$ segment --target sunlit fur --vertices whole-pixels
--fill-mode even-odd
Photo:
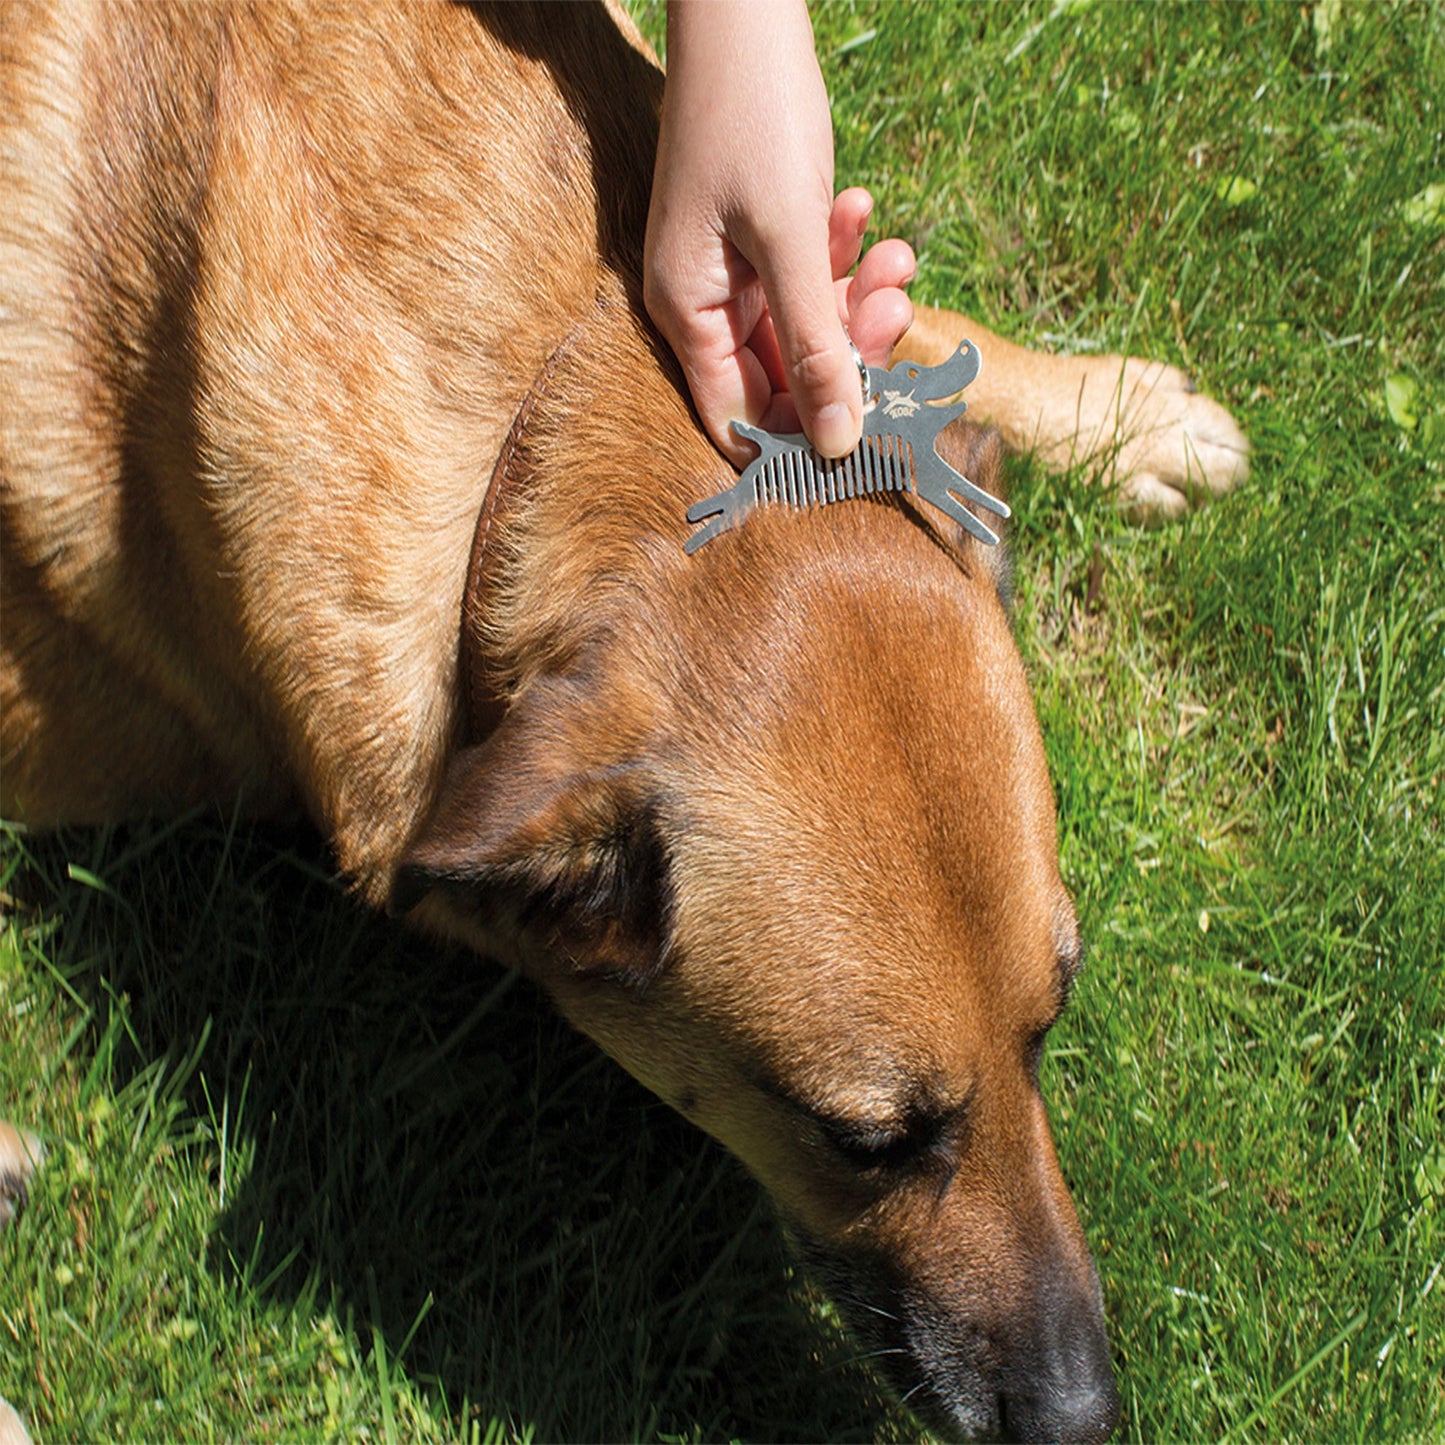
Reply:
[[[623,1065],[738,1153],[768,1188],[904,1396],[949,1431],[1092,1440],[1112,1426],[1113,1390],[1095,1272],[1058,1168],[1030,1060],[1059,1006],[1060,957],[1077,955],[1076,923],[1058,872],[1052,797],[1024,672],[1010,637],[1005,561],[905,499],[762,513],[687,559],[685,507],[731,478],[695,423],[675,369],[640,313],[637,277],[661,74],[601,6],[324,8],[80,5],[65,14],[11,0],[0,36],[0,570],[3,809],[40,827],[246,797],[255,811],[305,810],[363,895],[528,970]],[[521,401],[564,337],[569,342],[517,445],[513,495],[488,558],[491,596],[470,655],[511,706],[493,736],[466,740],[458,634],[473,531],[494,460]],[[989,434],[960,426],[946,444],[978,484],[998,492],[999,446]],[[951,352],[965,323],[930,319],[912,353],[936,361],[929,325]],[[1050,364],[1018,362],[1025,406]]]

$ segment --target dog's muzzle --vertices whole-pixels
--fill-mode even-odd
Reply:
[[[843,1258],[825,1248],[805,1247],[809,1268],[836,1300],[852,1330],[901,1401],[942,1438],[1088,1445],[1108,1439],[1118,1422],[1119,1404],[1096,1274],[1078,1283],[1066,1275],[1039,1277],[1023,1297],[1008,1302],[986,1299],[978,1311],[956,1308],[934,1295],[895,1281],[886,1263]]]

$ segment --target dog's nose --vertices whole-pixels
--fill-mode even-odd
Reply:
[[[1096,1285],[1088,1298],[1063,1301],[1060,1290],[1047,1288],[1041,1292],[1045,1323],[1035,1350],[1034,1366],[1016,1390],[1007,1390],[999,1400],[999,1419],[1005,1439],[1023,1442],[1069,1442],[1080,1445],[1107,1440],[1118,1422],[1119,1402]]]
[[[1005,1397],[1000,1401],[999,1416],[1004,1440],[1020,1442],[1058,1442],[1062,1445],[1094,1445],[1109,1438],[1117,1424],[1119,1404],[1117,1389],[1110,1370],[1102,1379],[1067,1390],[1049,1389],[1037,1394]]]

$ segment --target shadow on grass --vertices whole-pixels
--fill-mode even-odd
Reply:
[[[135,1047],[113,1086],[156,1057],[192,1060],[184,1098],[215,1135],[206,1161],[223,1204],[211,1243],[211,1266],[241,1291],[303,1310],[330,1302],[366,1345],[381,1345],[465,1427],[466,1417],[551,1439],[744,1438],[877,1439],[897,1426],[848,1342],[819,1317],[760,1190],[728,1156],[673,1115],[564,1024],[538,992],[480,959],[436,949],[361,909],[331,882],[325,851],[309,836],[192,820],[182,829],[137,829],[27,841],[26,904],[56,921],[52,962],[102,1022],[122,995]]]

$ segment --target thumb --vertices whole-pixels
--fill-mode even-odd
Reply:
[[[818,451],[831,458],[846,455],[858,445],[862,427],[862,401],[858,370],[838,312],[826,236],[815,245],[799,244],[792,233],[761,249],[766,261],[758,270],[768,301],[787,385],[804,431]]]

